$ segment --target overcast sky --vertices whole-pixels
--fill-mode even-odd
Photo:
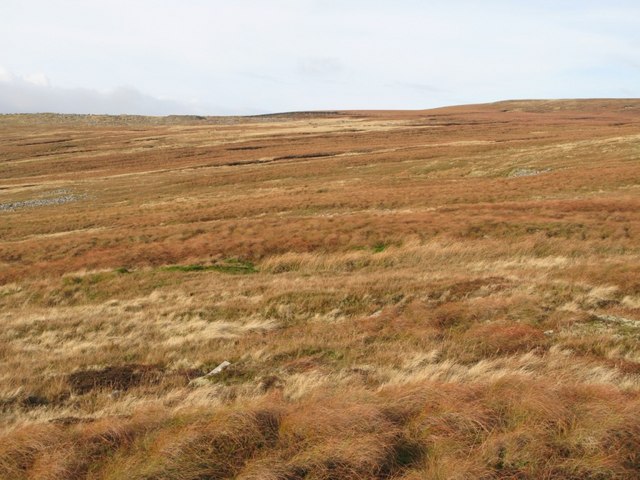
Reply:
[[[150,0],[0,0],[0,112],[32,112],[166,114],[179,113],[214,114],[239,114],[322,109],[412,109],[519,98],[640,97],[640,1],[534,0]]]

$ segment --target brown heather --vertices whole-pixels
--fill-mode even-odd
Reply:
[[[274,479],[640,479],[640,100],[590,101],[523,101],[410,112],[329,112],[237,118],[4,115],[0,119],[0,479]],[[219,375],[197,379],[226,359],[233,364]]]

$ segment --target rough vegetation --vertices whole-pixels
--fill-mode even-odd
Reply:
[[[0,117],[0,206],[0,239],[0,479],[419,479],[640,479],[640,100],[592,101],[512,102],[413,112],[326,112],[240,118],[178,117],[168,118],[25,115]],[[232,364],[214,375],[205,375],[225,360]],[[61,191],[69,202],[39,201],[60,196]]]

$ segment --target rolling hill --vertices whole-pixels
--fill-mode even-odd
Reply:
[[[450,479],[640,479],[640,100],[585,100],[513,101],[415,111],[354,111],[304,112],[248,117],[40,115],[0,115],[0,478],[7,479]]]

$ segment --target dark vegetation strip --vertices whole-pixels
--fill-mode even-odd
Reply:
[[[189,272],[194,272],[215,271],[223,273],[236,274],[244,274],[257,273],[258,271],[253,263],[247,261],[235,259],[229,259],[223,263],[211,265],[201,265],[197,264],[187,265],[173,265],[161,267],[161,269],[166,271]]]

